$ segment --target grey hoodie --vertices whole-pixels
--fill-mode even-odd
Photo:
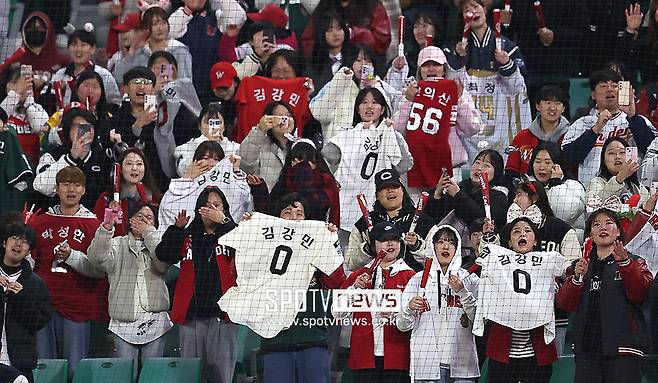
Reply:
[[[537,114],[536,118],[533,120],[529,129],[533,135],[535,135],[539,140],[552,142],[557,144],[561,137],[566,133],[569,128],[569,121],[563,116],[561,116],[560,121],[554,132],[550,136],[545,134],[540,127],[540,120],[541,118],[539,114]]]

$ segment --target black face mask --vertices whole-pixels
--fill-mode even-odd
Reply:
[[[30,47],[40,47],[45,44],[47,31],[33,30],[25,30],[25,38],[26,44]]]

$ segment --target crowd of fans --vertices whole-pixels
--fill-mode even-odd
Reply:
[[[24,16],[19,47],[0,66],[0,202],[2,255],[0,282],[2,288],[0,362],[30,380],[38,359],[67,359],[71,378],[80,360],[89,356],[91,322],[109,323],[111,356],[135,359],[135,377],[146,359],[164,355],[166,333],[179,329],[181,356],[202,359],[204,382],[233,382],[238,354],[240,328],[217,301],[242,278],[234,263],[240,249],[222,246],[220,238],[261,213],[289,220],[322,220],[339,241],[344,266],[329,274],[314,268],[307,299],[335,289],[401,289],[401,312],[349,313],[310,305],[298,318],[352,318],[352,326],[295,324],[261,341],[264,382],[328,382],[341,350],[347,349],[347,364],[356,382],[476,382],[488,358],[488,382],[549,382],[557,357],[575,353],[575,382],[641,382],[643,356],[658,347],[658,306],[651,288],[656,270],[658,177],[658,1],[557,1],[545,2],[481,0],[428,1],[361,0],[277,1],[199,0],[167,1],[99,0],[98,13],[111,28],[105,37],[90,22],[68,33],[67,55],[56,48],[57,29],[46,12],[35,11]],[[586,105],[569,101],[570,78],[587,78],[592,97]],[[500,283],[506,265],[515,262],[513,293],[526,294],[508,301]],[[530,263],[538,268],[529,274],[521,269]],[[174,284],[164,275],[178,275]]]

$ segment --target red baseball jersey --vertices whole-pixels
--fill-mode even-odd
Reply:
[[[308,106],[308,89],[303,85],[308,81],[304,78],[296,78],[285,80],[276,80],[259,76],[250,76],[243,79],[238,89],[236,96],[238,108],[238,124],[236,140],[239,144],[246,137],[252,127],[256,126],[263,115],[263,111],[268,104],[274,101],[283,101],[291,106],[296,122],[297,135],[301,137],[302,126],[310,120],[310,112]]]
[[[35,261],[35,271],[45,282],[49,290],[53,307],[63,316],[68,319],[77,322],[90,320],[107,321],[109,317],[107,311],[109,286],[106,278],[98,279],[89,278],[80,274],[67,264],[59,262],[58,269],[53,269],[53,262],[55,261],[54,248],[61,243],[66,240],[72,250],[77,250],[86,254],[87,249],[91,242],[100,223],[91,212],[82,207],[85,211],[73,216],[61,215],[58,211],[58,206],[48,212],[37,217],[32,225],[37,235],[37,245],[31,253]]]
[[[449,174],[452,175],[452,161],[449,140],[450,130],[456,122],[457,115],[458,89],[457,84],[454,80],[441,79],[437,81],[420,81],[418,84],[420,91],[415,97],[411,108],[407,126],[406,140],[414,160],[414,166],[408,173],[408,182],[410,187],[425,188],[435,186],[442,173],[442,168],[448,169]]]

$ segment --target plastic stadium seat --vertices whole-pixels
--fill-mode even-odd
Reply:
[[[133,360],[125,358],[96,358],[92,359],[82,359],[76,368],[73,380],[73,383],[133,383]]]
[[[39,359],[37,365],[37,366],[33,371],[33,375],[36,383],[67,383],[68,377],[68,361],[65,359]]]
[[[574,381],[575,369],[575,360],[573,356],[564,356],[559,358],[552,366],[553,370],[552,374],[551,383],[569,383]]]
[[[483,364],[480,372],[481,376],[480,375],[479,382],[482,383],[487,383],[488,373],[488,368],[489,360],[490,359],[486,358],[484,363]]]
[[[139,383],[201,383],[201,362],[199,358],[151,358],[146,361],[143,366],[140,374]]]

